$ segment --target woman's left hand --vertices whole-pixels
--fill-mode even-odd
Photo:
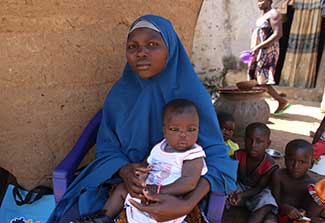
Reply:
[[[144,204],[139,203],[131,199],[129,200],[135,207],[141,211],[147,212],[149,214],[156,220],[160,222],[161,221],[165,221],[177,218],[183,216],[187,214],[191,211],[192,207],[190,203],[183,199],[179,198],[175,196],[164,194],[152,194],[151,195],[149,191],[144,190],[143,193],[145,197],[146,198],[151,201],[154,201],[154,203],[151,203],[147,206]]]

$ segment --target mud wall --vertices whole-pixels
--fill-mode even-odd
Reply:
[[[149,13],[161,15],[170,19],[173,23],[188,52],[190,53],[195,24],[202,0],[184,0],[180,1],[168,0],[161,1],[157,0],[46,0],[8,0],[0,2],[0,118],[1,122],[0,141],[0,166],[8,169],[14,173],[23,185],[30,187],[44,181],[48,182],[53,169],[71,148],[85,125],[101,106],[107,93],[113,84],[119,77],[125,63],[124,52],[124,47],[127,30],[129,26],[138,16]]]
[[[259,12],[256,4],[256,0],[204,0],[200,12],[194,36],[192,61],[201,79],[210,84],[217,85],[219,80],[225,73],[225,69],[236,69],[235,65],[239,63],[239,55],[240,51],[250,49],[250,40],[252,32],[255,26],[255,22],[259,15]]]

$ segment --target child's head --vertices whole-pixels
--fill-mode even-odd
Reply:
[[[164,135],[169,145],[175,149],[180,151],[184,151],[193,146],[196,142],[198,137],[199,127],[199,117],[198,110],[194,103],[188,100],[184,99],[175,99],[166,104],[163,110],[163,129]]]
[[[286,145],[285,152],[285,164],[289,174],[291,176],[294,178],[298,178],[303,177],[307,173],[308,169],[312,167],[313,149],[312,144],[302,139],[296,139],[291,141]]]
[[[265,152],[265,151],[269,146],[271,142],[270,137],[270,130],[266,125],[266,124],[258,122],[257,122],[249,124],[246,128],[245,133],[245,148],[248,153],[250,157],[258,158],[262,158],[264,156]]]
[[[231,139],[234,133],[235,127],[235,121],[232,115],[228,113],[224,112],[220,112],[217,114],[220,127],[221,130],[223,134],[224,141]]]

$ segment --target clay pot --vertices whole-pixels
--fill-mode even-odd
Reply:
[[[268,105],[264,99],[264,95],[265,89],[259,89],[255,90],[247,91],[232,90],[219,90],[220,97],[216,100],[214,104],[216,112],[226,112],[232,114],[235,120],[235,129],[234,136],[240,137],[244,136],[245,129],[247,125],[254,122],[258,122],[267,123],[270,116],[270,109]]]

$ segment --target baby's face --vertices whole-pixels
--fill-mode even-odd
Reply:
[[[199,118],[196,112],[184,112],[180,114],[174,113],[170,113],[166,115],[169,116],[164,119],[164,135],[169,145],[175,149],[179,151],[184,151],[188,149],[193,146],[196,142],[198,137],[199,127]]]
[[[245,147],[247,151],[251,157],[260,158],[264,156],[265,152],[265,150],[269,147],[270,143],[270,140],[267,134],[264,133],[266,132],[261,131],[258,129],[253,129],[245,138]]]
[[[232,137],[234,133],[235,127],[235,123],[232,121],[227,121],[223,123],[222,123],[221,127],[220,125],[223,134],[224,140],[225,141],[226,141],[232,138]]]
[[[303,177],[307,173],[308,169],[312,166],[312,154],[304,149],[302,148],[294,150],[290,150],[286,153],[285,158],[285,164],[287,169],[290,176],[296,179]]]

